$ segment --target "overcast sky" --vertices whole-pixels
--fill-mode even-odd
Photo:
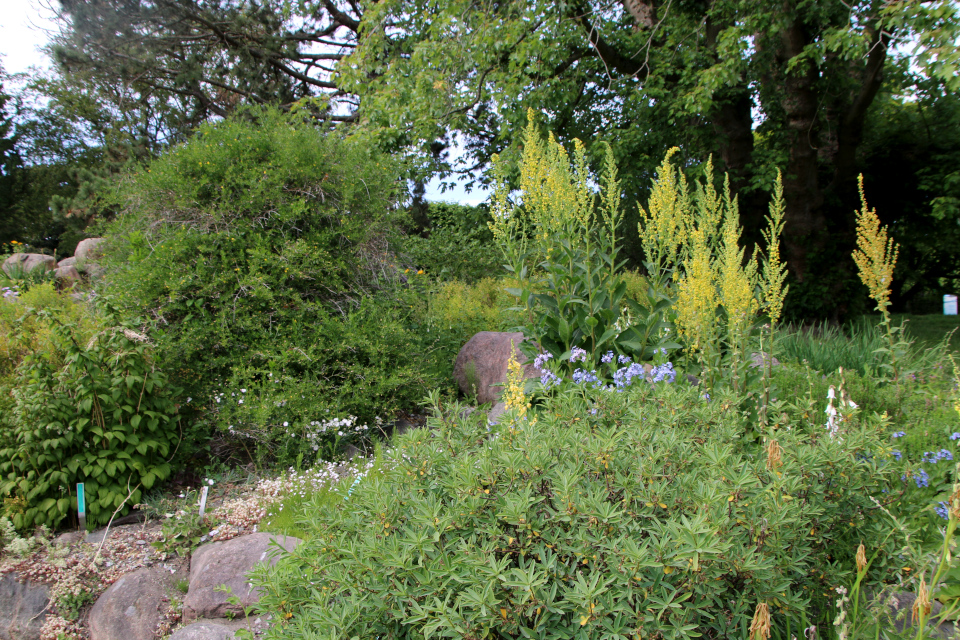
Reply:
[[[32,66],[44,67],[49,66],[46,58],[37,50],[47,42],[48,36],[47,31],[54,29],[53,12],[49,9],[50,3],[45,0],[3,0],[3,8],[0,12],[0,53],[3,66],[7,73],[17,73],[26,71]]]
[[[56,27],[50,7],[53,0],[3,0],[0,15],[0,62],[7,74],[26,72],[32,67],[49,68],[49,61],[39,50],[48,40],[48,33]],[[453,201],[471,204],[477,204],[486,200],[486,194],[475,190],[469,194],[460,188],[440,194],[438,181],[434,181],[428,188],[427,197],[431,200]]]

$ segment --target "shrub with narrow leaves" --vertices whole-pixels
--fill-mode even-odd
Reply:
[[[759,603],[768,606],[772,628],[784,638],[805,619],[827,622],[833,614],[823,596],[854,573],[854,556],[860,539],[886,546],[863,582],[875,588],[899,569],[895,552],[903,542],[892,522],[870,498],[899,482],[883,455],[879,419],[853,415],[843,424],[841,438],[827,438],[822,426],[797,417],[776,432],[775,445],[742,439],[746,418],[735,409],[737,398],[724,390],[707,399],[696,386],[638,381],[622,390],[561,382],[525,415],[508,411],[495,426],[476,413],[462,419],[458,407],[442,407],[425,429],[404,434],[384,456],[381,470],[362,479],[335,509],[306,508],[302,524],[313,536],[273,568],[260,568],[254,582],[265,591],[259,606],[277,620],[268,633],[270,638],[618,638],[745,637]]]

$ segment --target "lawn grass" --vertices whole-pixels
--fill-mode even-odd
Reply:
[[[908,337],[916,341],[918,347],[929,348],[936,346],[946,337],[950,335],[949,347],[951,352],[960,351],[960,315],[948,316],[940,314],[927,314],[923,315],[907,314],[892,314],[893,324],[898,327],[902,322],[906,322]],[[882,318],[878,315],[863,316],[863,317],[878,325]]]
[[[950,351],[960,351],[960,316],[954,315],[950,316],[939,314],[918,315],[906,314],[893,314],[894,323],[906,321],[908,334],[918,342],[930,347],[937,345],[950,334]]]

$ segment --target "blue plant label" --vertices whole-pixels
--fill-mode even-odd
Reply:
[[[84,483],[77,483],[77,490],[78,512],[79,515],[85,515],[85,502]]]

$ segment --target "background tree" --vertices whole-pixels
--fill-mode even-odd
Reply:
[[[492,152],[509,152],[528,104],[541,108],[546,125],[562,137],[615,142],[628,191],[641,193],[655,163],[669,146],[679,145],[692,163],[702,162],[710,152],[741,195],[741,209],[748,235],[760,229],[768,189],[777,166],[783,169],[786,204],[785,256],[790,264],[795,312],[809,315],[855,283],[851,273],[827,259],[851,242],[858,155],[870,111],[892,60],[911,57],[894,49],[909,42],[920,46],[913,60],[954,92],[957,87],[957,8],[951,3],[822,2],[761,5],[741,0],[587,2],[500,2],[479,5],[465,0],[445,3],[441,10],[430,2],[394,0],[373,5],[362,18],[360,47],[344,62],[341,86],[361,96],[360,119],[381,125],[386,138],[401,138],[421,149],[421,157],[428,161],[427,145],[461,136],[476,168],[485,167]]]
[[[958,89],[957,6],[947,0],[931,2],[868,0],[851,4],[838,0],[761,5],[745,0],[577,0],[568,3],[389,0],[367,5],[350,0],[251,3],[244,0],[68,0],[63,3],[63,30],[51,47],[59,69],[58,102],[96,130],[102,122],[123,132],[107,135],[106,157],[141,158],[170,142],[184,139],[199,123],[231,113],[241,103],[271,103],[310,111],[317,119],[355,122],[371,130],[382,149],[411,151],[417,177],[483,170],[494,152],[514,158],[526,107],[534,106],[560,138],[613,142],[628,202],[643,198],[654,168],[669,147],[680,146],[692,173],[711,153],[720,172],[728,172],[738,194],[748,241],[756,240],[776,167],[783,169],[787,212],[784,248],[793,281],[791,301],[794,316],[844,312],[828,301],[849,299],[859,285],[849,268],[830,260],[853,243],[854,176],[863,168],[863,140],[873,105],[893,64],[908,60],[924,71],[900,89],[913,92],[919,79],[943,81],[946,94]],[[466,150],[464,166],[457,166],[449,149],[456,142]],[[97,207],[74,202],[69,208],[93,211]],[[627,248],[636,263],[642,258],[636,246]],[[87,97],[68,101],[70,91]]]
[[[17,172],[20,167],[21,161],[16,149],[16,141],[11,97],[4,91],[6,75],[0,66],[0,243],[7,243],[11,240],[17,239],[21,224],[20,216],[16,209],[17,199]]]

